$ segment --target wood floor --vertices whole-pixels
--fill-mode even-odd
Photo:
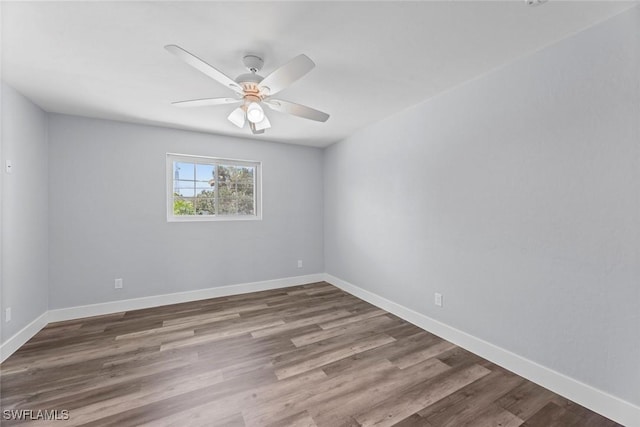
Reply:
[[[425,331],[323,282],[303,286],[201,301],[50,324],[1,365],[1,409],[69,410],[69,421],[2,421],[2,425],[127,426],[418,426],[589,427],[618,425],[611,421]]]

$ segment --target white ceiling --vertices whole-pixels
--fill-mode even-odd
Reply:
[[[214,133],[324,147],[349,135],[361,127],[395,113],[590,26],[632,6],[633,2],[604,1],[566,2],[552,0],[538,7],[529,7],[521,0],[494,2],[326,2],[2,2],[2,78],[47,111],[189,129]],[[197,98],[230,96],[232,92],[185,64],[162,48],[167,44],[178,44],[234,78],[245,71],[240,60],[246,52],[261,54],[265,59],[262,76],[303,52],[318,64],[313,71],[277,96],[283,99],[302,103],[332,114],[327,123],[319,123],[268,111],[273,127],[262,136],[253,136],[248,129],[238,129],[225,119],[234,106],[221,106],[185,109],[173,108],[169,102]]]

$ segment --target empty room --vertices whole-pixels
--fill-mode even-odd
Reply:
[[[0,426],[209,426],[640,427],[640,3],[636,1],[507,0],[503,1],[0,1],[1,86],[0,207]]]

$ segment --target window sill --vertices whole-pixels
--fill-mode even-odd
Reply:
[[[253,221],[262,220],[261,216],[254,215],[240,216],[214,216],[197,215],[193,216],[183,216],[185,217],[176,216],[168,217],[166,222],[209,222],[232,221]]]

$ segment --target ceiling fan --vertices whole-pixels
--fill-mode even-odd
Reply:
[[[263,59],[255,55],[244,55],[243,62],[250,72],[239,76],[234,80],[199,58],[176,45],[168,45],[164,48],[185,62],[235,92],[235,97],[197,99],[177,102],[171,104],[180,107],[194,107],[233,104],[242,104],[231,112],[227,119],[241,129],[248,121],[251,131],[255,134],[263,134],[271,125],[261,105],[265,105],[273,110],[324,123],[330,115],[306,106],[271,97],[305,75],[315,67],[315,63],[304,54],[299,55],[264,78],[256,73],[262,69]]]

